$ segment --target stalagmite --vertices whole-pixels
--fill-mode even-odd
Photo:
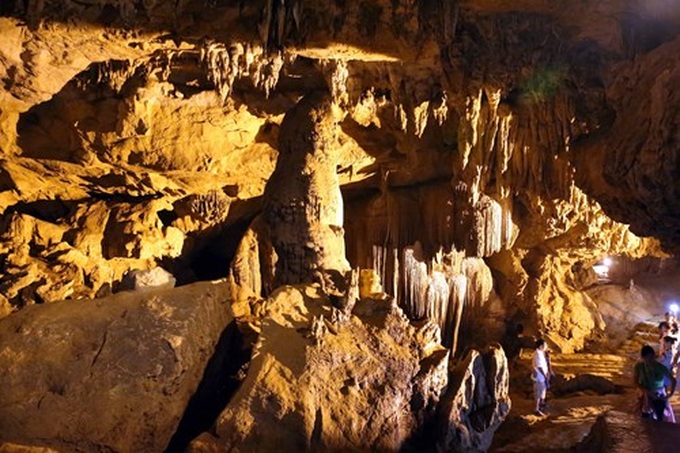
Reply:
[[[268,182],[265,191],[264,219],[270,231],[272,242],[278,256],[275,281],[279,284],[293,284],[319,280],[318,273],[332,272],[335,276],[342,275],[350,269],[346,258],[343,231],[343,202],[336,171],[336,128],[330,96],[328,92],[315,92],[306,96],[286,115],[281,126],[279,141],[280,152],[275,170]]]
[[[32,330],[10,328],[11,343],[65,330],[58,323],[61,312],[79,315],[81,301],[125,290],[124,276],[151,269],[167,269],[178,281],[170,296],[195,281],[227,279],[222,315],[232,312],[239,345],[199,348],[200,357],[223,367],[221,356],[241,354],[250,367],[222,372],[237,377],[240,396],[225,391],[193,432],[183,434],[186,443],[201,432],[223,449],[356,450],[448,451],[486,449],[494,429],[507,412],[505,361],[497,347],[484,357],[468,352],[510,336],[521,322],[529,335],[545,337],[556,352],[571,353],[603,346],[599,339],[635,316],[604,308],[596,294],[606,283],[591,268],[605,256],[627,259],[661,257],[680,250],[680,192],[678,183],[680,11],[677,0],[582,1],[576,15],[570,2],[441,0],[5,0],[0,2],[0,313],[6,326],[40,311],[51,314]],[[50,428],[63,422],[54,407],[77,381],[55,382],[51,374],[69,376],[69,361],[55,361],[46,390],[24,401],[45,423],[21,426],[0,420],[0,445],[20,428]],[[75,443],[60,430],[41,435],[35,447],[107,447],[87,434]],[[615,308],[633,308],[645,297],[646,279],[625,275],[625,285],[635,277],[635,291],[619,288]],[[187,356],[174,358],[198,377],[223,389],[226,383]],[[120,371],[95,342],[82,358],[116,374]],[[159,323],[156,338],[176,351],[184,336]],[[522,414],[508,428],[544,429],[556,418],[536,423]],[[157,307],[162,319],[174,308],[151,294],[138,302]],[[107,431],[119,440],[134,439],[137,425]],[[150,420],[149,432],[159,427],[140,405],[127,418]],[[154,385],[143,385],[124,397],[137,401]],[[3,389],[9,395],[32,383],[21,379]],[[451,382],[450,365],[462,362],[461,378]],[[9,360],[0,377],[20,360],[6,355],[0,343],[0,357]],[[168,367],[143,374],[157,383]],[[184,451],[159,440],[154,450]],[[220,336],[225,326],[213,325],[210,333]],[[128,345],[137,351],[146,347],[143,341]],[[184,395],[173,417],[185,410]],[[196,421],[187,406],[186,423]],[[443,388],[450,398],[440,405]]]

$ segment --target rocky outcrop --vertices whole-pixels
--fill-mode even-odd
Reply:
[[[223,332],[232,319],[228,305],[228,284],[210,282],[186,286],[181,288],[119,294],[95,301],[63,302],[29,307],[0,321],[0,402],[0,442],[49,447],[61,451],[163,451],[168,445],[192,396],[199,386],[208,362]]]
[[[428,323],[419,328],[413,327],[398,307],[388,301],[365,300],[357,303],[351,316],[333,307],[317,286],[281,287],[268,302],[268,313],[262,322],[262,329],[247,376],[242,386],[218,419],[214,430],[216,438],[204,435],[193,444],[194,451],[215,448],[244,451],[301,450],[326,451],[373,449],[384,451],[397,451],[431,419],[448,378],[448,351],[438,345],[437,328]]]
[[[444,452],[482,452],[487,451],[491,444],[495,432],[510,411],[511,403],[509,396],[509,376],[507,360],[501,346],[492,346],[480,353],[474,350],[468,353],[464,360],[453,370],[449,387],[440,404],[439,429],[437,439],[437,450]]]
[[[129,270],[155,268],[158,259],[180,257],[186,236],[177,228],[164,226],[157,213],[170,206],[165,202],[153,200],[137,204],[96,202],[83,204],[55,201],[17,206],[14,212],[8,212],[4,220],[4,230],[0,237],[0,253],[4,258],[4,267],[0,283],[4,295],[9,301],[12,309],[37,303],[53,302],[58,300],[88,298],[105,295],[115,288]]]
[[[657,47],[639,58],[614,64],[607,75],[607,99],[616,113],[616,118],[608,132],[591,137],[577,148],[578,170],[581,186],[601,202],[611,216],[630,223],[632,231],[660,237],[667,249],[672,250],[679,246],[676,234],[680,225],[677,177],[677,170],[679,165],[677,128],[680,123],[680,113],[673,107],[677,102],[677,88],[680,78],[680,70],[673,62],[673,57],[680,49],[680,36]]]

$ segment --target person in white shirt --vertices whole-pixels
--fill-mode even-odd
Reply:
[[[535,344],[535,350],[532,361],[532,377],[536,404],[535,411],[535,415],[543,416],[546,414],[541,410],[545,404],[545,401],[550,379],[550,371],[546,355],[546,345],[544,339],[538,339]]]

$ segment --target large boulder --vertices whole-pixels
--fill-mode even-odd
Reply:
[[[228,305],[228,284],[207,282],[169,289],[122,293],[95,301],[67,301],[31,306],[0,320],[0,442],[49,447],[62,451],[162,451],[167,447],[190,400],[201,382],[207,364],[223,332],[232,319]]]
[[[482,352],[471,350],[461,363],[453,370],[449,389],[442,398],[438,420],[439,424],[439,432],[437,450],[444,452],[483,452],[489,449],[495,432],[510,411],[511,405],[509,394],[509,374],[507,360],[501,346],[493,345]]]
[[[418,328],[411,325],[401,310],[389,301],[359,301],[351,314],[335,309],[317,286],[293,287],[287,286],[275,292],[269,302],[269,311],[262,323],[262,331],[245,381],[217,421],[215,429],[216,437],[204,434],[192,444],[193,451],[338,451],[361,450],[396,451],[403,447],[434,415],[439,396],[447,382],[448,350],[438,346],[438,328],[429,322]]]

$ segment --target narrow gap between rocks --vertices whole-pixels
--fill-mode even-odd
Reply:
[[[215,352],[209,361],[201,381],[195,393],[189,402],[176,431],[165,451],[169,453],[178,453],[183,452],[190,442],[203,432],[210,431],[217,418],[237,390],[245,374],[251,355],[251,350],[244,343],[244,339],[234,321],[223,332],[215,348]]]

